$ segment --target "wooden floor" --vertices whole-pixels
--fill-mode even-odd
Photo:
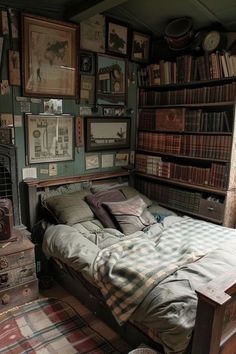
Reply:
[[[93,329],[99,333],[104,337],[116,348],[124,353],[128,353],[130,350],[134,349],[118,336],[116,332],[115,332],[103,322],[99,319],[79,301],[54,281],[53,285],[50,289],[44,290],[40,289],[39,297],[43,298],[44,297],[49,298],[47,297],[52,297],[60,299],[70,304],[86,321]]]

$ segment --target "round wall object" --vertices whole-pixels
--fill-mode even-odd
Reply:
[[[203,50],[208,52],[212,52],[218,49],[223,49],[223,48],[226,44],[226,37],[220,31],[216,30],[209,30],[205,35],[202,41],[202,46]]]
[[[167,41],[171,49],[178,50],[184,49],[191,42],[194,35],[192,20],[190,18],[186,17],[181,17],[183,18],[178,18],[169,22],[165,29],[165,38]]]

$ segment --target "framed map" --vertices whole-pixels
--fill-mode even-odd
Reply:
[[[77,94],[77,46],[78,28],[76,25],[35,16],[27,14],[22,14],[23,34],[23,39],[22,43],[23,47],[22,53],[23,73],[23,95],[27,96],[56,97],[75,98]]]
[[[26,146],[28,147],[27,156],[28,162],[29,164],[55,162],[60,161],[73,160],[74,156],[74,130],[73,117],[69,115],[44,115],[46,114],[36,115],[26,114]]]

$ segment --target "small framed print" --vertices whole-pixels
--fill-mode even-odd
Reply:
[[[26,114],[26,146],[28,147],[27,154],[29,164],[54,162],[72,160],[74,159],[74,121],[72,116],[68,115],[62,115],[58,116],[54,115],[36,115]]]
[[[129,58],[133,61],[144,63],[148,63],[149,61],[150,53],[151,39],[151,35],[149,34],[136,31],[133,31],[132,33],[131,58]]]
[[[80,78],[80,102],[81,104],[92,105],[95,103],[95,76],[83,75],[81,75]]]
[[[80,73],[82,74],[95,75],[95,54],[91,52],[85,51],[81,51],[80,54]]]
[[[104,53],[105,51],[105,16],[101,14],[97,14],[85,20],[80,22],[80,47],[81,49],[95,52]]]
[[[121,22],[113,19],[108,18],[106,22],[106,52],[110,54],[116,55],[127,56],[128,54],[128,26]]]
[[[8,52],[8,56],[9,66],[8,64],[9,70],[9,83],[10,85],[19,86],[21,85],[20,66],[20,60],[19,53],[18,51],[10,50]]]
[[[114,114],[114,108],[112,107],[103,107],[103,116],[113,116]]]

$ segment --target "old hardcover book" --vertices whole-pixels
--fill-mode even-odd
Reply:
[[[156,128],[157,130],[166,131],[184,131],[185,125],[185,108],[167,108],[165,109],[158,109],[156,112]]]

